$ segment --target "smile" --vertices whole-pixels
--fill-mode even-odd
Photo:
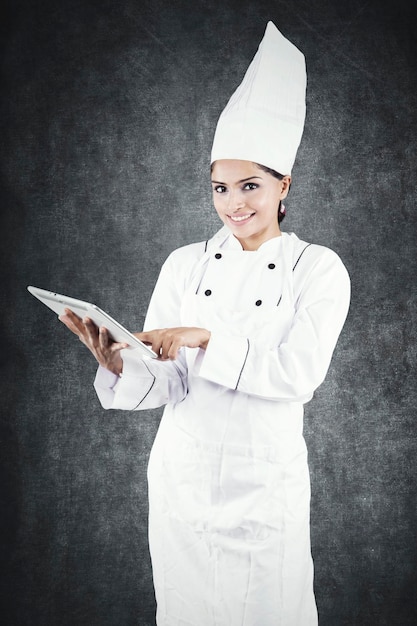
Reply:
[[[246,221],[252,217],[256,213],[250,213],[250,214],[235,216],[227,216],[234,222],[242,222]]]

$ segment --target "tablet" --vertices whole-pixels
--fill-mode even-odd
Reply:
[[[65,315],[65,308],[70,309],[81,318],[88,316],[98,327],[103,326],[109,331],[110,336],[114,341],[128,343],[130,348],[139,349],[143,355],[157,359],[157,355],[152,350],[109,315],[94,304],[60,294],[31,286],[26,287],[30,293],[59,315]]]

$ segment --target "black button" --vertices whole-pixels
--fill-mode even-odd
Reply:
[[[213,292],[209,289],[208,288],[205,292],[205,293],[206,296],[210,296],[212,293]]]
[[[268,263],[268,268],[270,269],[274,269],[276,267],[274,263],[270,263],[269,265]]]
[[[222,258],[222,254],[220,253],[216,253],[215,256],[216,259],[220,259]]]
[[[255,303],[256,306],[260,306],[262,304],[262,300],[257,300]]]

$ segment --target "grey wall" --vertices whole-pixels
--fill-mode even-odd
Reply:
[[[16,0],[3,12],[1,131],[1,309],[2,313],[1,525],[2,622],[10,626],[129,626],[154,624],[154,601],[147,544],[146,464],[160,413],[105,412],[99,406],[91,385],[96,366],[82,346],[47,310],[24,290],[29,283],[95,301],[134,330],[141,328],[150,294],[162,261],[174,247],[210,236],[220,226],[211,205],[208,171],[211,141],[217,117],[250,62],[269,18],[306,54],[309,80],[306,130],[295,168],[285,228],[308,240],[332,247],[342,256],[352,276],[353,293],[351,310],[327,379],[305,411],[312,480],[312,536],[321,626],[406,626],[416,623],[416,523],[416,215],[415,211],[417,111],[415,3],[398,0],[335,2],[331,0],[149,1],[121,0]]]

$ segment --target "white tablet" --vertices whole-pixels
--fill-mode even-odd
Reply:
[[[51,309],[59,315],[65,314],[65,308],[68,308],[81,318],[88,316],[98,327],[103,326],[109,331],[110,336],[114,341],[128,343],[130,348],[139,349],[143,355],[157,359],[157,355],[151,350],[151,348],[142,342],[109,315],[94,304],[28,285],[29,292]]]

